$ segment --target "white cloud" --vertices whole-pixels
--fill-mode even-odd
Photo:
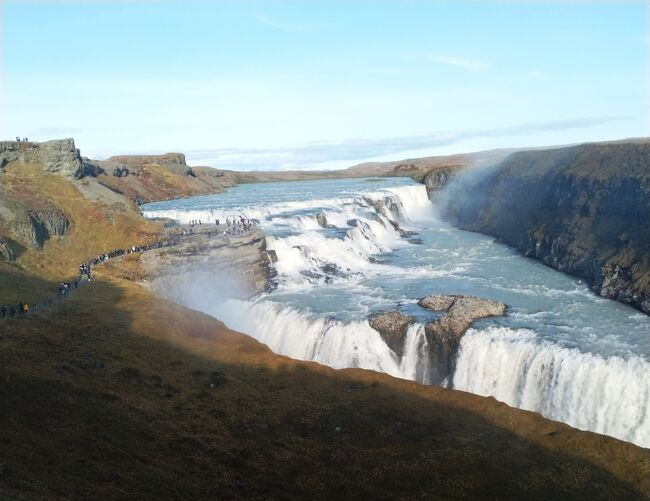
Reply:
[[[469,71],[475,72],[489,70],[491,66],[483,62],[463,58],[454,56],[442,55],[435,55],[428,58],[433,63],[445,65]]]
[[[273,170],[306,169],[320,167],[327,162],[349,163],[370,158],[396,154],[404,152],[451,145],[464,141],[479,138],[493,138],[513,136],[524,136],[551,131],[587,128],[626,118],[617,116],[582,118],[530,123],[492,129],[480,129],[450,132],[438,132],[430,134],[387,138],[374,138],[313,142],[293,147],[263,148],[232,148],[197,150],[187,152],[188,161],[195,164],[238,170]]]

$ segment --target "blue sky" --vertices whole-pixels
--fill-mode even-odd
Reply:
[[[35,140],[74,136],[82,154],[97,158],[122,153],[186,152],[190,164],[242,169],[334,168],[374,159],[395,159],[505,147],[539,146],[650,135],[649,28],[650,13],[646,2],[474,1],[274,1],[24,2],[2,0],[0,134],[4,140],[20,135]]]

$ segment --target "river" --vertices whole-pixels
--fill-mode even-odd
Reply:
[[[298,359],[316,361],[336,368],[361,367],[427,383],[427,372],[420,367],[427,348],[422,325],[434,315],[417,305],[417,299],[430,294],[465,294],[498,300],[508,305],[507,316],[479,321],[463,337],[457,357],[455,370],[444,383],[448,387],[493,397],[515,407],[536,411],[552,419],[650,448],[650,318],[625,305],[596,296],[580,281],[522,256],[488,236],[459,230],[438,218],[435,198],[430,202],[424,186],[405,178],[386,178],[253,184],[241,185],[221,194],[143,205],[146,217],[169,217],[185,223],[197,219],[208,225],[235,215],[257,220],[267,235],[267,246],[277,254],[275,285],[272,291],[247,301],[224,298],[223,293],[194,295],[187,305],[216,316],[232,328],[250,334],[276,352]],[[370,314],[396,308],[419,319],[409,330],[404,355],[399,359],[366,321]],[[416,234],[402,236],[393,223]]]

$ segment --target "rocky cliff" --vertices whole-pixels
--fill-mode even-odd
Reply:
[[[536,258],[556,269],[584,278],[598,294],[629,304],[650,314],[650,140],[635,141],[592,144],[549,150],[518,152],[511,155],[496,168],[482,173],[472,173],[462,177],[450,187],[444,212],[450,220],[461,228],[493,235],[530,257]]]
[[[84,176],[84,167],[83,162],[72,138],[49,141],[41,143],[22,141],[0,141],[0,171],[10,162],[18,162],[26,164],[36,164],[41,166],[44,171],[54,173],[73,178],[78,178]]]
[[[159,155],[127,155],[113,156],[106,160],[85,160],[86,172],[93,176],[103,185],[139,203],[223,192],[226,188],[236,185],[235,177],[231,172],[205,167],[192,167],[187,165],[185,155],[178,153],[167,153]]]
[[[218,236],[212,226],[205,225],[200,229],[196,228],[194,236],[187,238],[179,245],[153,250],[143,255],[140,260],[141,279],[157,293],[182,304],[203,304],[205,300],[211,301],[216,298],[207,298],[205,291],[212,289],[211,284],[219,283],[224,291],[228,291],[228,296],[247,299],[268,290],[271,275],[270,258],[266,251],[266,240],[263,232],[256,228],[243,235],[231,237]],[[184,287],[178,287],[179,283],[188,284]],[[211,305],[206,304],[207,312]]]

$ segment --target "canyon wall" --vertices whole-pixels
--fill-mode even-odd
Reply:
[[[650,140],[589,144],[563,148],[513,153],[495,168],[467,173],[456,178],[440,197],[443,215],[460,228],[492,235],[526,255],[535,258],[556,269],[585,279],[597,294],[629,304],[650,314]]]

